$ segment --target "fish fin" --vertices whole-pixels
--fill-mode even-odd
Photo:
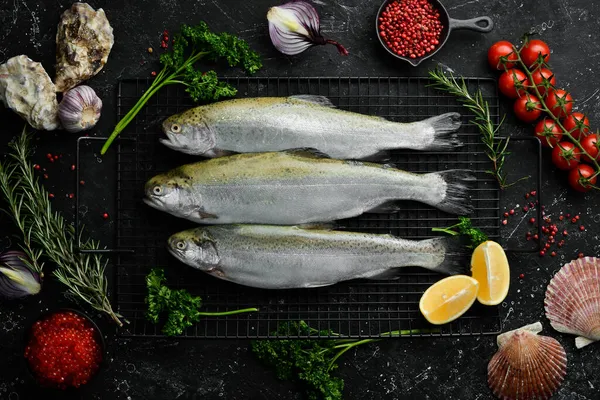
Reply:
[[[585,337],[579,336],[580,337],[576,337],[575,342],[577,350],[578,349],[582,348],[590,344],[595,342],[597,340],[593,340]]]
[[[431,126],[434,130],[434,137],[432,142],[423,150],[436,151],[445,151],[454,149],[463,146],[463,143],[459,140],[456,132],[461,126],[460,114],[453,112],[447,113],[424,120],[423,122]]]
[[[453,236],[449,237],[438,237],[421,241],[421,245],[429,245],[432,249],[436,249],[441,246],[444,250],[444,260],[432,270],[441,273],[449,275],[471,275],[470,268],[470,263],[469,250],[467,247],[468,244],[462,236]]]
[[[314,95],[293,95],[288,98],[292,99],[306,102],[315,104],[326,107],[332,108],[336,108],[336,106],[332,103],[330,99],[324,96]]]
[[[317,149],[311,148],[294,148],[296,149],[291,149],[283,151],[286,153],[300,156],[308,158],[320,159],[325,158],[331,158],[330,156],[325,153],[322,152]]]
[[[201,155],[206,157],[215,158],[223,157],[232,155],[237,154],[239,154],[237,152],[219,149],[213,148],[202,154]]]
[[[388,161],[391,159],[391,155],[390,151],[387,150],[383,150],[362,159],[363,161],[372,162],[379,162],[379,163]]]
[[[213,214],[207,213],[199,209],[198,214],[201,219],[218,219],[218,216],[217,216]]]
[[[361,278],[367,279],[378,280],[396,280],[400,278],[400,268],[392,268],[388,269],[383,271],[384,272],[379,272],[369,275],[362,276]]]
[[[366,213],[392,213],[397,212],[402,209],[403,205],[402,202],[398,201],[389,201],[382,204],[378,205],[373,208],[363,211]]]
[[[472,214],[473,206],[469,194],[469,188],[471,183],[475,181],[475,177],[472,171],[456,169],[432,173],[426,175],[436,175],[443,179],[446,184],[446,189],[444,199],[438,204],[433,204],[436,208],[449,213],[462,216]]]
[[[322,230],[329,231],[334,230],[338,228],[337,224],[333,222],[318,222],[314,223],[308,223],[295,225],[299,228],[306,230]]]

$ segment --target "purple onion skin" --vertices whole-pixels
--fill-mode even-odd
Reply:
[[[41,277],[35,272],[30,270],[21,259],[27,259],[27,256],[22,251],[6,251],[0,255],[0,267],[10,269],[22,275],[23,279],[27,282],[27,285],[22,285],[16,282],[11,279],[0,270],[0,296],[9,299],[18,299],[37,294],[41,289]]]
[[[275,24],[269,21],[269,31],[272,42],[277,49],[284,54],[289,55],[295,55],[303,52],[312,46],[330,44],[335,45],[341,55],[347,56],[349,53],[340,43],[323,37],[320,32],[320,23],[319,16],[315,8],[309,3],[302,1],[292,1],[277,7],[282,9],[286,9],[294,13],[298,23],[307,31],[308,35],[303,34],[282,29]]]

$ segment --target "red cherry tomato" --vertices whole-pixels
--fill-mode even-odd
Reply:
[[[517,99],[514,104],[513,108],[516,115],[521,121],[529,123],[533,122],[539,118],[541,114],[540,103],[538,98],[530,94],[525,94]]]
[[[548,118],[544,118],[537,123],[534,130],[535,135],[540,139],[542,146],[547,147],[553,147],[562,139],[563,135],[561,130],[552,119]]]
[[[569,172],[568,180],[571,187],[576,190],[580,192],[587,192],[592,189],[592,185],[595,185],[597,180],[597,176],[595,176],[595,170],[591,166],[584,164],[580,164]]]
[[[565,129],[570,132],[573,137],[578,140],[583,137],[587,136],[590,130],[590,125],[589,120],[583,113],[577,112],[568,115],[562,122]]]
[[[554,148],[552,152],[552,161],[556,167],[562,170],[570,170],[578,166],[580,162],[580,152],[573,143],[564,141],[557,144]]]
[[[489,64],[493,69],[500,70],[504,70],[513,67],[518,58],[514,51],[512,43],[505,41],[500,41],[495,43],[489,48],[488,53],[488,60]]]
[[[573,100],[571,95],[566,91],[562,89],[555,89],[549,91],[547,95],[546,101],[546,105],[550,111],[555,117],[562,118],[570,114],[572,110],[573,104]]]
[[[510,69],[501,74],[498,83],[500,92],[506,96],[515,99],[526,92],[523,86],[530,85],[524,72],[518,69]]]
[[[541,68],[539,67],[532,72],[532,77],[533,83],[538,89],[541,95],[543,96],[551,89],[553,89],[556,84],[556,80],[555,76],[552,71],[546,68]]]
[[[581,140],[581,145],[586,152],[591,156],[591,158],[584,154],[583,156],[586,160],[591,162],[592,159],[599,160],[600,152],[599,148],[600,144],[598,140],[598,136],[595,134],[590,134]]]
[[[550,55],[550,49],[546,43],[538,39],[530,40],[523,46],[520,52],[521,59],[525,64],[526,66],[530,67],[538,62],[540,55],[543,57],[545,62],[548,62]]]

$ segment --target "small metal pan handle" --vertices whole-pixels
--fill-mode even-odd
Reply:
[[[466,29],[480,32],[485,33],[489,32],[493,30],[494,24],[491,18],[486,16],[478,17],[466,20],[460,20],[449,18],[449,29]]]

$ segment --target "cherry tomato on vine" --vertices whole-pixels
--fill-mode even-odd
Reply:
[[[541,114],[541,107],[539,99],[533,95],[527,93],[515,101],[513,109],[516,115],[521,121],[529,123],[533,122],[539,118]]]
[[[562,122],[565,129],[570,132],[573,137],[578,140],[583,137],[587,136],[590,130],[590,125],[589,120],[583,113],[577,112],[568,115]]]
[[[514,51],[512,43],[505,41],[500,41],[495,43],[489,48],[488,53],[488,61],[490,66],[494,69],[499,70],[503,70],[514,67],[514,62],[516,62],[518,58]]]
[[[595,172],[594,168],[588,165],[584,164],[580,164],[569,172],[568,181],[572,188],[580,192],[587,192],[593,188],[592,185],[595,185],[597,180],[597,176],[594,176]]]
[[[552,152],[552,161],[556,167],[562,170],[570,170],[578,166],[580,162],[580,152],[573,143],[564,141],[558,143],[554,148]]]
[[[501,74],[498,83],[500,92],[506,96],[515,99],[524,94],[526,90],[523,86],[530,85],[524,72],[518,69],[510,69]]]
[[[555,89],[548,92],[546,100],[546,105],[550,111],[554,116],[558,118],[562,118],[570,114],[572,110],[573,104],[573,100],[571,95],[566,91],[562,89]]]
[[[600,143],[598,140],[598,135],[594,134],[590,134],[581,140],[580,144],[583,148],[591,157],[593,159],[600,160],[600,151],[599,149]],[[583,157],[588,161],[593,161],[588,156],[584,154]]]
[[[546,68],[538,67],[532,73],[532,77],[533,83],[538,89],[541,95],[544,96],[549,90],[553,89],[556,84],[556,80],[555,76],[552,71]]]
[[[550,55],[550,49],[546,43],[538,39],[534,39],[528,41],[522,48],[520,51],[520,55],[522,60],[526,66],[530,67],[538,62],[540,55],[543,57],[545,62],[548,62]]]
[[[553,147],[562,139],[563,135],[561,130],[552,119],[548,118],[544,118],[537,123],[534,129],[535,136],[538,137],[541,142],[542,146],[547,147]]]

